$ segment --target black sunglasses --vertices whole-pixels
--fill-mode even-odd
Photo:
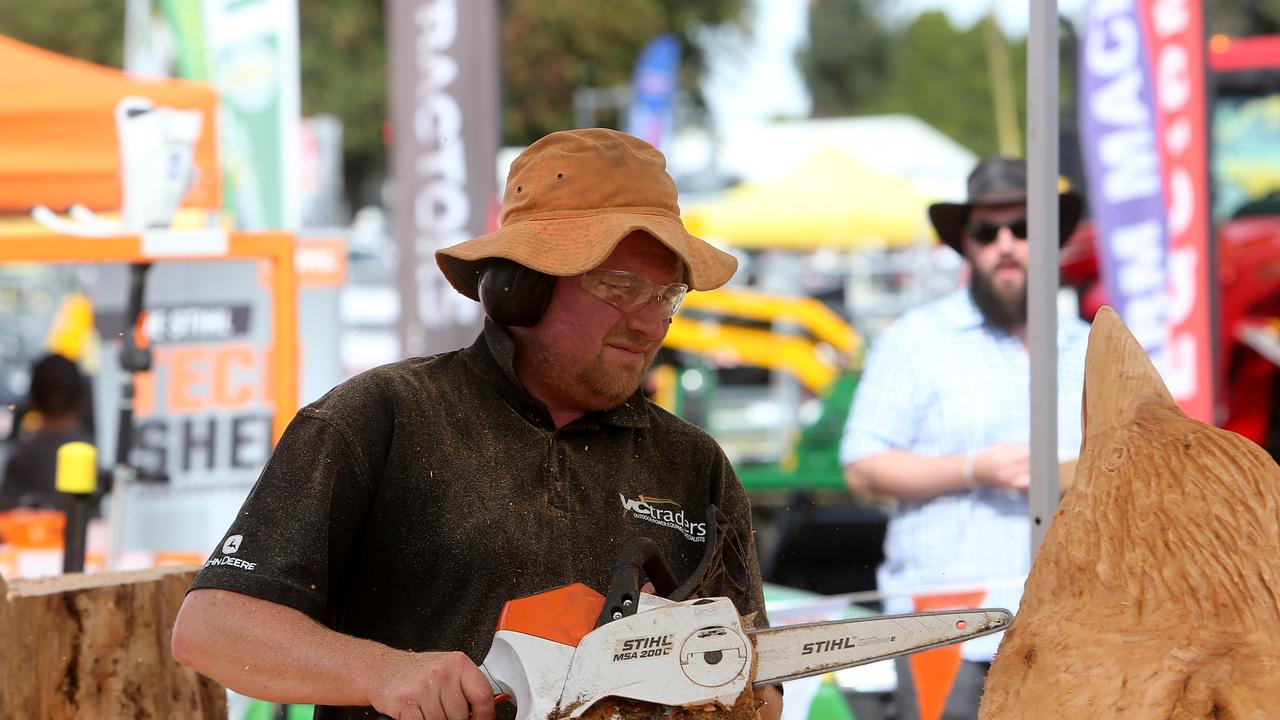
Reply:
[[[1016,239],[1025,240],[1028,235],[1027,219],[1023,217],[1007,223],[993,223],[986,221],[973,221],[965,227],[965,233],[981,245],[985,246],[995,241],[1002,227],[1008,227]]]

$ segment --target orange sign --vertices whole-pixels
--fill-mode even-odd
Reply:
[[[299,289],[340,286],[345,280],[347,268],[347,253],[345,241],[336,238],[301,242],[295,245],[294,264]]]
[[[170,413],[189,414],[212,410],[233,411],[256,405],[271,404],[268,364],[263,351],[247,343],[239,343],[217,346],[189,345],[153,349],[153,366],[168,370],[162,390],[164,406]],[[157,389],[155,373],[149,372],[135,375],[136,387],[135,412],[140,416],[147,416],[155,411]]]

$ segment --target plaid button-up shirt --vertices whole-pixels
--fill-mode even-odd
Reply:
[[[844,433],[840,458],[844,465],[894,449],[932,457],[960,454],[1002,443],[1030,443],[1030,370],[1028,353],[1019,340],[984,323],[966,288],[908,312],[884,331],[873,344]],[[879,590],[888,594],[885,610],[892,613],[913,611],[911,595],[943,588],[984,587],[989,592],[982,604],[1016,610],[1031,560],[1027,493],[981,488],[919,500],[899,500],[889,522],[885,543],[885,561],[878,571]],[[1058,314],[1058,448],[1060,460],[1075,458],[1081,445],[1081,404],[1088,325],[1072,314]],[[967,642],[963,650],[966,660],[990,661],[1000,640],[998,635]]]

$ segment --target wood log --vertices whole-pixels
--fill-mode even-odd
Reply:
[[[987,679],[979,716],[984,720],[1011,718],[1161,720],[1275,718],[1280,700],[1280,468],[1265,451],[1239,435],[1190,419],[1180,410],[1144,351],[1113,311],[1105,307],[1096,317],[1090,337],[1085,372],[1084,440],[1074,485],[1058,509],[1029,575],[1019,614],[1002,642]]]
[[[6,718],[156,718],[227,718],[226,693],[220,685],[178,664],[170,655],[169,644],[173,623],[197,567],[170,567],[118,573],[70,574],[47,578],[10,581],[7,594],[0,596],[0,715]]]

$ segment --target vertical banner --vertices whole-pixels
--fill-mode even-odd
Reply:
[[[627,133],[646,141],[661,150],[665,149],[674,133],[675,119],[675,101],[681,52],[679,40],[672,34],[663,34],[650,41],[642,50],[637,60],[632,83],[632,97],[629,114]]]
[[[226,202],[239,228],[251,230],[272,229],[296,230],[300,225],[300,199],[297,185],[300,108],[300,84],[297,0],[163,0],[163,8],[178,41],[179,70],[184,77],[212,83],[220,93],[220,140]]]
[[[1134,0],[1122,2],[1091,2],[1079,60],[1079,121],[1090,208],[1096,229],[1100,269],[1109,300],[1145,349],[1155,357],[1163,353],[1165,344],[1167,268],[1166,214],[1157,142],[1152,79],[1146,59],[1150,55]]]
[[[164,17],[170,28],[175,39],[176,73],[178,77],[208,82],[210,78],[208,62],[207,36],[204,18],[200,4],[194,0],[159,0]]]
[[[1205,83],[1206,66],[1203,3],[1199,0],[1142,0],[1143,26],[1151,42],[1150,64],[1154,71],[1157,140],[1167,213],[1169,307],[1166,346],[1161,372],[1175,399],[1190,416],[1212,424],[1214,403],[1213,350],[1212,288],[1207,153],[1208,136]]]
[[[1208,211],[1204,66],[1201,5],[1193,0],[1095,0],[1090,4],[1079,64],[1080,121],[1082,149],[1102,275],[1110,301],[1155,362],[1175,399],[1190,416],[1212,423],[1213,393]]]
[[[500,136],[500,68],[498,46],[498,14],[496,0],[388,0],[388,18],[391,79],[393,230],[398,250],[400,310],[397,332],[404,355],[413,356],[447,351],[472,342],[483,318],[479,305],[454,291],[435,265],[434,251],[484,232],[496,188],[496,159]]]

